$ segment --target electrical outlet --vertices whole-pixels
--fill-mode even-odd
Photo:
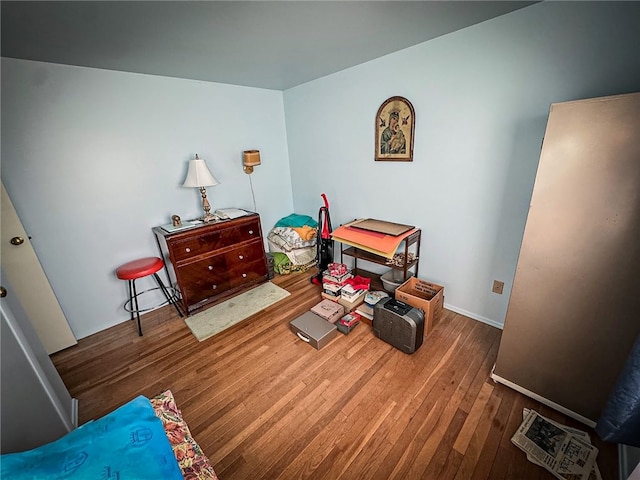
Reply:
[[[498,294],[503,294],[504,282],[496,280],[494,280],[492,290],[492,292]]]

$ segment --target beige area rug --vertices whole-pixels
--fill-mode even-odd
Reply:
[[[187,325],[198,340],[202,341],[232,326],[288,296],[289,292],[268,281],[252,289],[185,319]]]

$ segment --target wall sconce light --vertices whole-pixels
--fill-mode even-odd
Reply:
[[[259,150],[245,150],[243,156],[243,169],[246,174],[251,174],[253,171],[253,167],[261,164],[260,154]]]
[[[204,215],[200,220],[207,222],[216,220],[216,217],[210,213],[210,205],[207,199],[205,187],[218,185],[220,183],[212,174],[208,168],[204,160],[200,159],[196,153],[195,159],[189,161],[189,163],[187,175],[182,187],[190,187],[199,188],[202,200]]]

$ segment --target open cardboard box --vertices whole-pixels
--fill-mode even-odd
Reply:
[[[422,280],[415,277],[411,277],[396,289],[395,294],[396,299],[424,311],[425,317],[424,323],[425,327],[425,335],[430,332],[438,318],[442,313],[444,297],[444,287],[439,285]]]

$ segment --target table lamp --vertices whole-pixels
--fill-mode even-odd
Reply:
[[[196,153],[195,159],[189,161],[189,163],[187,175],[182,187],[190,187],[199,188],[202,199],[204,214],[204,216],[199,219],[205,222],[215,221],[216,217],[210,213],[210,205],[207,199],[205,187],[218,185],[220,183],[212,174],[208,168],[204,160],[199,158]]]

